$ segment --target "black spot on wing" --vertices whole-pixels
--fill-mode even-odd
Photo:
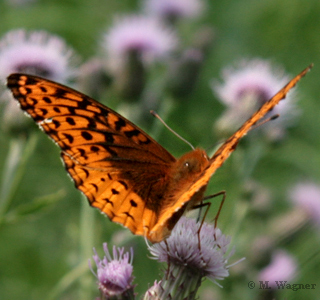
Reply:
[[[79,152],[81,156],[85,156],[85,150],[81,148],[77,148],[77,149]]]
[[[44,108],[40,108],[41,111],[43,116],[45,116],[48,112],[48,110]]]
[[[136,129],[128,131],[124,131],[124,133],[128,138],[132,138],[134,136],[138,136],[140,133],[140,131]]]
[[[113,144],[114,142],[114,138],[112,133],[106,132],[104,134],[106,142],[109,144]]]
[[[126,126],[126,122],[122,119],[119,118],[118,121],[115,122],[115,128],[117,131],[121,130],[121,128]]]
[[[66,91],[64,89],[60,88],[56,88],[56,89],[53,95],[51,96],[58,98],[64,98],[66,94]]]
[[[95,120],[91,118],[86,118],[88,122],[88,124],[87,128],[91,129],[95,129],[97,126],[97,124]]]
[[[72,144],[74,140],[73,136],[69,134],[65,133],[63,133],[63,134],[70,144]]]
[[[130,202],[130,203],[133,207],[137,207],[138,206],[136,202],[135,201],[131,199]]]
[[[78,103],[78,108],[85,110],[86,110],[89,105],[92,105],[92,103],[89,97],[87,97],[83,96],[81,101],[79,102]]]
[[[92,183],[90,183],[95,189],[97,193],[98,191],[98,186],[96,184]]]
[[[32,105],[36,105],[38,102],[38,100],[32,97],[30,97],[29,100],[32,101]]]
[[[73,118],[72,117],[68,117],[67,116],[66,121],[68,124],[73,126],[76,125],[76,124]]]
[[[100,146],[104,148],[111,156],[112,157],[117,157],[118,155],[118,153],[110,148],[108,145],[101,144]]]
[[[68,110],[71,115],[76,115],[76,107],[69,107],[71,106],[67,107]]]
[[[30,77],[27,77],[25,83],[27,85],[35,85],[38,81],[34,78]],[[9,77],[13,76],[11,77],[15,76],[18,81],[20,79],[20,75],[16,75],[14,74]]]
[[[110,198],[105,198],[102,200],[106,200],[105,201],[113,206],[114,206],[113,202],[110,200],[108,199]]]
[[[80,169],[86,174],[86,178],[88,178],[90,174],[89,173],[85,168]]]
[[[134,217],[128,212],[124,212],[125,216],[126,215],[134,221]]]
[[[99,151],[99,147],[95,146],[91,146],[90,150],[93,152],[98,152]]]
[[[128,186],[125,181],[120,180],[118,182],[122,185],[124,185],[122,186],[126,189],[124,190],[128,190]],[[110,180],[112,179],[111,177]]]
[[[52,122],[55,126],[56,129],[60,127],[61,126],[60,122],[54,119],[53,118]]]
[[[52,102],[50,98],[45,96],[41,98],[43,99],[42,100],[48,104],[51,104]]]
[[[112,194],[116,195],[120,193],[120,192],[113,188],[111,190]]]
[[[89,140],[88,141],[93,139],[93,137],[90,133],[86,131],[82,131],[81,134],[81,135],[85,140]]]
[[[31,94],[32,93],[32,89],[27,87],[25,87],[26,94]]]

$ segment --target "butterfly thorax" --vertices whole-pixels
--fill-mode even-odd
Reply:
[[[170,181],[168,187],[167,194],[165,198],[168,199],[164,205],[170,206],[174,205],[176,201],[180,198],[180,195],[186,192],[192,184],[202,173],[206,169],[209,164],[209,159],[205,151],[198,148],[194,150],[185,154],[174,163],[171,168],[170,173]]]
[[[172,165],[171,170],[172,183],[174,186],[189,183],[192,181],[196,174],[201,174],[208,165],[209,163],[209,159],[205,151],[198,148],[185,154],[180,158]]]
[[[170,207],[176,203],[179,199],[182,194],[186,192],[193,183],[203,172],[207,168],[209,164],[209,159],[205,151],[198,148],[185,154],[174,163],[171,168],[170,173],[170,181],[168,187],[167,194],[165,199],[168,199],[165,204]],[[193,206],[195,201],[190,201],[190,206]],[[194,199],[198,202],[202,199]]]

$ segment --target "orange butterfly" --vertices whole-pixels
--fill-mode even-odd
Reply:
[[[9,76],[7,85],[20,105],[57,144],[61,149],[61,155],[67,170],[73,179],[77,188],[85,194],[92,206],[101,210],[114,222],[120,223],[131,230],[134,234],[146,236],[153,243],[159,242],[169,236],[171,231],[181,216],[186,212],[202,201],[209,179],[235,149],[238,142],[250,129],[258,121],[268,113],[309,70],[311,66],[300,73],[255,113],[209,158],[204,150],[196,149],[176,159],[159,144],[138,127],[117,113],[83,94],[65,86],[39,77],[23,74],[13,74]]]

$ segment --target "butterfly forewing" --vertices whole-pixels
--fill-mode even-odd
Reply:
[[[86,195],[92,206],[96,207],[105,213],[114,221],[122,224],[130,229],[134,233],[144,235],[147,228],[152,227],[156,221],[156,216],[152,199],[144,198],[149,188],[136,183],[138,174],[151,174],[146,176],[150,185],[164,177],[175,158],[160,145],[140,129],[120,115],[90,98],[74,90],[56,83],[35,76],[20,74],[13,74],[8,77],[8,86],[12,91],[15,98],[19,101],[20,105],[57,144],[62,150],[61,154],[68,172],[74,180],[76,187]]]

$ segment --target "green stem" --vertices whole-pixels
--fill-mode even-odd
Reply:
[[[48,295],[47,300],[60,299],[62,294],[72,285],[77,281],[79,281],[78,295],[77,299],[82,300],[93,299],[92,293],[91,293],[93,285],[94,276],[89,272],[88,260],[92,257],[92,252],[94,236],[94,210],[90,208],[84,196],[81,196],[80,226],[79,247],[79,253],[80,251],[79,260],[80,264],[71,270],[71,271],[64,275]]]
[[[89,207],[88,202],[85,196],[82,196],[81,199],[80,226],[80,238],[79,242],[80,250],[80,262],[87,262],[89,258],[91,258],[93,253],[92,251],[94,243],[95,229],[94,231],[95,223],[95,212],[93,208]],[[78,299],[82,300],[92,299],[93,297],[91,293],[92,289],[94,276],[88,272],[80,277],[79,283],[80,289],[79,287],[79,292]],[[88,269],[88,262],[87,267]]]
[[[263,139],[260,139],[256,136],[253,143],[253,139],[250,140],[248,147],[244,150],[244,154],[241,158],[241,165],[239,161],[238,162],[240,166],[238,173],[240,179],[245,183],[251,178],[254,171],[258,163],[261,159],[265,153],[266,148],[267,146]],[[237,205],[237,211],[236,215],[233,219],[233,225],[234,231],[232,235],[234,238],[238,234],[241,228],[241,223],[245,220],[246,216],[250,209],[251,205],[250,199],[242,199]]]
[[[1,185],[0,194],[0,225],[3,223],[4,217],[8,209],[19,184],[23,175],[24,175],[26,167],[28,160],[34,151],[35,146],[37,141],[37,134],[31,134],[27,141],[23,137],[15,138],[10,140],[8,155],[4,168]]]

